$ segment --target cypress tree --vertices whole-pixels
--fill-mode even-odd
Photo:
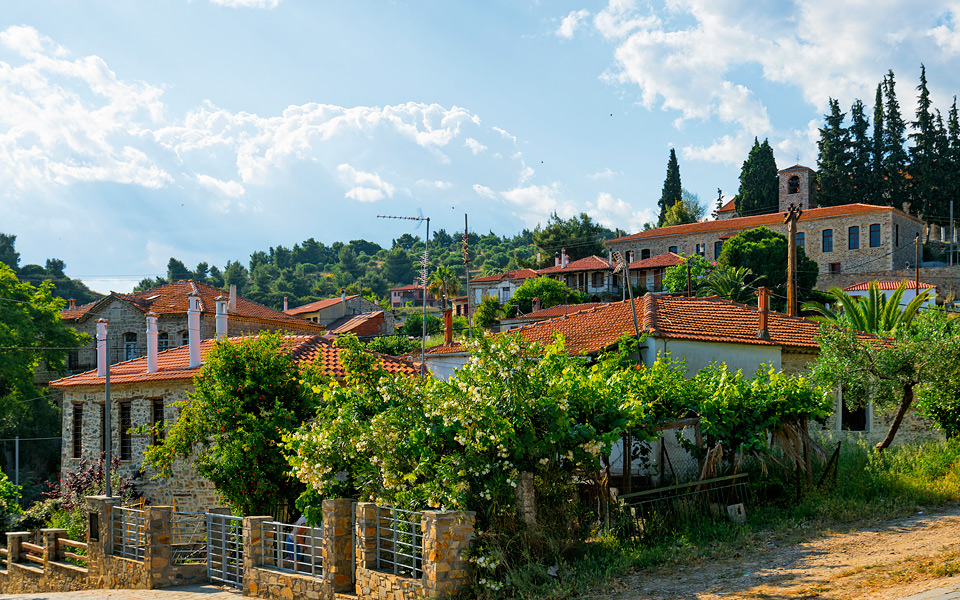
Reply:
[[[908,188],[912,212],[929,217],[939,214],[940,208],[937,156],[937,125],[931,107],[931,103],[925,72],[925,66],[921,65],[920,82],[916,89],[919,93],[915,120],[911,123],[913,131],[908,137],[913,142],[909,150],[910,160]]]
[[[960,194],[960,117],[958,111],[956,95],[948,115],[946,131],[947,150],[944,162],[943,173],[946,184],[943,189],[946,200],[945,207],[949,219],[950,200],[958,198]],[[960,205],[956,205],[955,210],[960,209]]]
[[[886,152],[884,142],[884,114],[883,93],[884,82],[877,85],[874,108],[873,131],[871,151],[871,171],[869,192],[871,199],[870,204],[888,204],[886,178],[884,172],[884,165],[886,158]]]
[[[779,208],[779,190],[778,171],[773,152],[767,138],[761,145],[755,137],[755,143],[743,165],[740,176],[740,185],[736,200],[737,213],[741,216],[749,216],[776,212]]]
[[[818,143],[819,154],[818,159],[819,182],[818,203],[824,207],[850,203],[851,177],[850,132],[843,126],[845,114],[840,111],[838,100],[829,99],[830,113],[825,116],[825,125],[820,130],[820,139]]]
[[[884,93],[884,118],[885,124],[883,136],[885,155],[883,172],[886,179],[888,198],[887,204],[901,210],[904,202],[909,200],[906,182],[906,171],[907,155],[904,138],[906,127],[901,115],[898,101],[896,96],[894,72],[890,70],[885,78]],[[915,214],[917,209],[911,209]]]
[[[868,135],[869,124],[865,115],[865,107],[862,100],[856,99],[851,108],[851,124],[849,128],[850,138],[850,161],[851,185],[849,202],[862,203],[870,203],[872,183],[872,142]]]
[[[658,221],[658,226],[662,226],[665,220],[667,211],[675,204],[681,200],[682,189],[678,162],[676,157],[675,150],[671,149],[668,161],[666,177],[664,183],[661,197],[658,203],[660,209]]]

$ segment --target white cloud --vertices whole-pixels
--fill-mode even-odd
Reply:
[[[474,155],[476,155],[481,152],[488,148],[475,139],[471,137],[467,137],[464,142],[464,145],[471,150]]]
[[[271,9],[276,8],[279,4],[280,0],[209,0],[215,4],[232,8],[264,8]]]
[[[610,179],[624,175],[622,172],[615,172],[608,167],[607,167],[601,171],[600,171],[587,175],[587,178],[591,180]]]
[[[394,195],[395,186],[385,181],[377,174],[357,170],[345,162],[336,168],[345,184],[354,186],[345,193],[346,197],[362,202],[374,202]]]
[[[590,12],[586,9],[582,9],[577,11],[571,11],[567,16],[562,19],[560,27],[555,32],[558,36],[569,39],[573,37],[576,31],[584,20],[589,16]]]
[[[622,199],[614,198],[610,193],[600,192],[595,202],[589,204],[586,212],[598,223],[608,228],[635,232],[641,230],[645,223],[657,221],[657,213],[651,209],[645,209],[636,211]]]
[[[513,206],[513,212],[529,226],[534,226],[544,221],[551,213],[555,212],[562,218],[567,219],[576,215],[579,211],[574,203],[564,199],[561,194],[560,184],[556,182],[549,185],[534,185],[519,187],[500,193],[500,196]]]
[[[242,197],[245,193],[245,188],[239,182],[233,181],[225,181],[203,174],[199,174],[195,177],[200,185],[221,195],[231,198],[237,198]]]
[[[490,187],[479,184],[474,184],[472,187],[477,194],[483,197],[493,199],[497,197],[496,193]]]
[[[421,187],[434,188],[440,190],[445,190],[450,189],[454,186],[452,182],[440,180],[432,181],[424,179],[416,180],[416,184]]]
[[[493,126],[492,130],[498,133],[503,137],[510,140],[512,142],[516,144],[517,138],[505,130],[499,127]]]

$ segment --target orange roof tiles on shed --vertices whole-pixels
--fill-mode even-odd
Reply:
[[[190,368],[189,345],[185,345],[158,353],[158,371],[151,373],[146,372],[147,358],[143,357],[115,364],[110,367],[111,384],[138,383],[169,381],[189,381],[200,371],[201,367]],[[346,375],[340,359],[341,349],[328,340],[320,336],[301,336],[289,335],[281,338],[296,362],[318,361],[325,373],[339,378]],[[105,378],[97,376],[97,370],[93,370],[60,379],[51,383],[49,387],[62,388],[84,386],[103,386]],[[378,359],[378,364],[391,374],[415,375],[419,372],[413,365],[393,357],[374,353]],[[218,341],[210,339],[201,341],[201,356],[205,357]],[[250,336],[227,338],[229,343],[239,343]]]
[[[319,311],[339,303],[345,300],[351,300],[359,297],[359,295],[351,295],[344,298],[338,297],[321,300],[283,311],[288,315],[297,315],[305,313]]]
[[[114,292],[98,301],[60,312],[62,320],[82,320],[95,307],[107,304],[111,298],[118,298],[126,301],[144,313],[151,311],[160,316],[167,314],[187,314],[188,298],[191,293],[199,295],[201,312],[213,314],[216,309],[216,298],[225,295],[223,290],[198,282],[187,280],[182,280],[140,292],[128,294]],[[326,330],[323,326],[316,325],[241,297],[236,297],[236,311],[228,311],[231,319],[247,320],[295,325],[299,328],[315,328],[318,332]]]
[[[333,334],[353,333],[359,336],[371,336],[379,334],[385,322],[385,314],[383,310],[378,312],[364,313],[346,319],[342,319],[337,322],[331,323],[328,333]]]
[[[915,289],[915,280],[903,279],[905,280],[892,280],[873,282],[863,282],[848,286],[843,288],[844,291],[868,291],[870,283],[878,283],[881,290],[895,290],[903,283],[907,283],[907,291]],[[936,289],[936,286],[922,282],[919,285],[920,290],[926,290],[931,288]]]
[[[783,224],[783,215],[779,212],[751,216],[684,224],[658,228],[606,241],[606,245],[613,243],[633,240],[666,237],[676,235],[734,229],[750,229],[754,227]],[[906,218],[920,222],[918,219],[891,207],[879,206],[855,203],[851,204],[804,210],[800,218],[801,222],[814,219],[829,218],[853,214],[864,214],[893,211]]]
[[[534,318],[548,319],[579,312],[593,308],[603,306],[608,303],[583,303],[581,304],[559,305],[526,314],[521,318],[525,319]]]
[[[717,213],[735,212],[736,208],[735,203],[735,198],[724,204],[721,208],[717,210]]]
[[[685,259],[681,256],[672,252],[669,252],[631,263],[628,267],[632,270],[641,270],[659,268],[664,268],[681,264]]]
[[[568,263],[566,267],[556,266],[545,268],[538,271],[541,275],[591,270],[603,270],[612,268],[609,260],[595,255],[591,255]]]
[[[470,280],[470,283],[495,282],[504,280],[505,279],[525,279],[537,277],[538,275],[537,271],[527,268],[513,270],[508,272],[481,277]]]

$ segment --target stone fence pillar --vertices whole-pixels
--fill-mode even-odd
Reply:
[[[48,529],[41,529],[42,542],[41,543],[44,549],[44,569],[46,570],[49,562],[54,561],[54,562],[62,560],[62,554],[59,549],[58,539],[65,536],[68,530],[62,529],[46,528]]]
[[[263,565],[262,547],[263,531],[263,524],[274,519],[270,516],[252,516],[243,518],[242,532],[243,554],[243,569],[244,573],[243,586],[243,596],[257,596],[256,578],[252,576],[253,569]]]
[[[88,565],[89,581],[94,582],[99,581],[101,586],[105,581],[108,567],[106,557],[112,553],[112,518],[114,505],[119,503],[119,498],[104,496],[87,496],[86,501],[87,512],[86,533],[88,548]]]
[[[21,544],[29,539],[30,532],[7,532],[8,565],[9,564],[21,562],[20,558],[21,552]]]
[[[357,502],[356,510],[357,566],[369,570],[377,570],[377,538],[378,516],[377,504],[371,502]]]
[[[144,562],[147,573],[147,589],[154,589],[170,584],[172,563],[172,520],[173,506],[146,506],[144,510],[144,537],[145,541]]]
[[[334,592],[352,592],[355,586],[353,524],[353,509],[354,501],[350,499],[326,499],[322,501],[323,527],[323,570],[324,578],[331,583]]]
[[[467,564],[464,554],[469,547],[474,536],[474,528],[475,512],[438,511],[424,511],[421,522],[423,534],[423,592],[427,599],[444,599],[450,597],[468,583]]]

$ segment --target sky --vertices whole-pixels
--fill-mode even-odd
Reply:
[[[363,238],[387,246],[403,233],[424,234],[412,221],[377,219],[377,215],[429,216],[432,230],[462,231],[465,213],[472,231],[511,235],[545,222],[553,211],[565,219],[584,212],[605,226],[634,232],[655,218],[671,147],[678,153],[682,183],[712,210],[720,188],[727,197],[736,193],[740,168],[755,137],[769,138],[781,169],[799,163],[816,168],[816,143],[829,98],[837,98],[845,110],[860,97],[871,111],[877,83],[892,68],[905,119],[912,117],[921,62],[925,64],[935,106],[945,113],[960,88],[960,3],[955,1],[835,0],[772,1],[694,0],[588,2],[584,0],[393,1],[381,0],[29,0],[4,0],[0,18],[0,232],[16,235],[22,265],[59,257],[67,263],[66,272],[101,292],[130,291],[141,278],[164,275],[171,255],[192,267],[202,261],[221,267],[229,260],[247,261],[252,252],[313,238],[326,243]]]

